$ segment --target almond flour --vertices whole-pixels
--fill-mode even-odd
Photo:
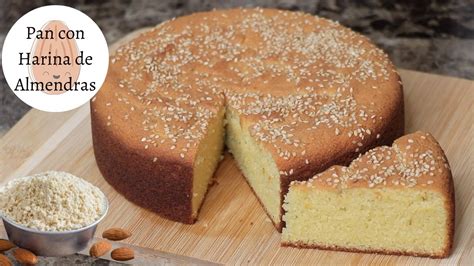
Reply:
[[[96,187],[82,179],[65,172],[48,171],[43,173],[31,176],[15,179],[7,183],[5,186],[0,188],[0,211],[2,215],[11,220],[26,227],[43,231],[67,231],[81,228],[91,224],[100,218],[106,209],[104,194]]]

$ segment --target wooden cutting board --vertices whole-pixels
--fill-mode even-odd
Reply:
[[[130,203],[105,182],[96,165],[92,148],[88,105],[67,113],[48,113],[32,110],[0,140],[0,184],[13,178],[53,169],[66,171],[87,179],[106,193],[111,204],[110,213],[99,227],[98,232],[108,227],[117,226],[130,228],[135,234],[127,241],[132,244],[177,254],[223,263],[305,263],[339,264],[344,263],[365,264],[369,263],[434,264],[473,264],[474,225],[473,198],[474,110],[474,82],[465,80],[409,71],[401,71],[405,87],[405,94],[407,133],[418,129],[430,132],[438,139],[446,153],[452,168],[455,183],[456,201],[456,230],[454,252],[448,259],[440,260],[399,256],[391,256],[286,248],[279,247],[280,234],[275,230],[238,170],[231,156],[227,155],[216,173],[218,184],[211,188],[202,208],[198,222],[193,225],[185,225],[165,220],[154,214]]]
[[[474,82],[466,80],[402,70],[401,75],[405,86],[406,132],[421,130],[431,132],[439,141],[446,153],[453,172],[456,196],[456,230],[453,254],[448,259],[439,260],[401,256],[378,255],[290,248],[280,247],[280,234],[276,231],[239,171],[231,156],[227,154],[215,174],[219,184],[211,187],[200,213],[198,222],[193,225],[185,225],[163,219],[153,213],[136,206],[126,200],[105,182],[97,167],[92,150],[89,105],[66,113],[48,113],[32,110],[0,139],[0,185],[11,179],[48,170],[66,171],[86,179],[103,190],[110,201],[110,210],[105,220],[99,225],[98,233],[111,226],[125,227],[133,231],[133,236],[125,241],[132,244],[182,256],[229,264],[275,264],[370,264],[456,264],[473,265],[474,223],[473,201],[474,107]],[[0,226],[0,234],[4,233]]]

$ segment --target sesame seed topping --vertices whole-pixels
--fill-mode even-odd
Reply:
[[[373,149],[360,156],[351,163],[349,167],[333,167],[311,178],[308,182],[314,182],[323,178],[325,184],[332,185],[336,184],[344,188],[349,185],[361,182],[365,182],[369,188],[375,188],[389,184],[395,186],[414,187],[419,184],[420,186],[433,185],[436,181],[436,177],[435,173],[441,173],[444,166],[445,156],[435,156],[436,153],[432,150],[426,144],[418,145],[417,139],[423,139],[422,135],[415,133],[410,136],[410,139],[404,138],[416,148],[407,149],[407,144],[400,144],[404,142],[398,139],[392,147],[384,146],[380,146]],[[438,145],[434,142],[433,145]]]
[[[107,120],[123,119],[129,122],[139,119],[143,135],[139,138],[146,148],[160,147],[182,158],[195,151],[207,132],[210,120],[216,117],[221,107],[225,105],[250,122],[250,133],[255,140],[273,149],[280,158],[287,161],[306,154],[306,149],[313,137],[326,130],[338,136],[342,134],[349,137],[354,144],[350,150],[363,151],[370,134],[375,134],[378,140],[381,136],[374,126],[374,121],[383,120],[376,102],[360,102],[356,96],[363,90],[384,90],[381,82],[392,77],[391,64],[383,52],[368,42],[365,38],[334,22],[302,13],[283,11],[271,14],[261,9],[244,9],[224,21],[215,17],[193,16],[162,23],[134,40],[118,48],[111,60],[120,80],[113,84],[115,98],[107,102],[106,106],[117,105],[126,106],[127,114],[109,115]],[[181,27],[174,26],[177,20],[190,20]],[[293,174],[293,169],[284,169],[284,175]],[[222,16],[227,16],[227,11],[218,11]]]

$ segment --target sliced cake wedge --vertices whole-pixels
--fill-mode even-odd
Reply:
[[[426,256],[439,258],[448,256],[452,246],[454,230],[454,193],[453,182],[449,166],[443,151],[435,139],[428,133],[417,132],[397,139],[391,147],[383,146],[372,149],[352,162],[349,167],[335,166],[315,176],[307,181],[293,182],[285,199],[284,205],[286,226],[282,234],[282,245],[303,248],[316,248],[349,251]]]

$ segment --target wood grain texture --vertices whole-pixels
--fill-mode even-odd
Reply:
[[[276,231],[239,171],[231,156],[227,154],[216,172],[217,184],[211,187],[196,224],[186,225],[168,221],[127,201],[105,182],[96,165],[92,148],[89,109],[87,105],[70,112],[57,114],[32,110],[0,140],[0,185],[11,179],[48,170],[59,170],[66,171],[86,179],[103,190],[110,202],[110,213],[99,226],[98,233],[109,227],[122,227],[130,229],[134,235],[125,242],[144,247],[219,263],[235,264],[239,263],[280,264],[412,264],[473,265],[474,223],[473,201],[474,105],[474,82],[466,80],[402,70],[400,74],[404,83],[406,124],[406,133],[422,130],[432,133],[446,152],[454,176],[456,199],[456,230],[453,254],[449,258],[441,260],[422,258],[286,248],[280,247],[280,234]]]

